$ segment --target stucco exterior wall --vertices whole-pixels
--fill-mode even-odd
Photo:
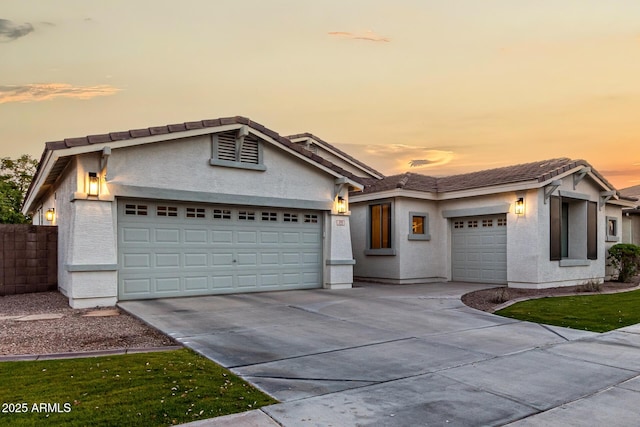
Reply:
[[[400,279],[400,257],[397,255],[365,255],[365,252],[368,248],[368,234],[367,230],[368,224],[369,206],[368,202],[350,203],[351,215],[351,236],[353,251],[353,255],[356,262],[353,272],[355,278],[378,280],[383,281],[393,281]],[[399,242],[399,233],[394,228],[392,231],[392,247],[397,249]],[[396,201],[392,200],[392,224],[397,216]]]
[[[597,210],[597,260],[586,260],[586,251],[582,257],[585,265],[562,265],[564,261],[550,261],[550,205],[544,201],[544,189],[541,189],[536,197],[539,208],[537,213],[538,219],[537,233],[538,237],[538,255],[539,259],[537,275],[537,279],[532,282],[510,281],[509,286],[516,287],[524,287],[545,288],[583,284],[590,280],[603,281],[605,273],[605,208]],[[600,188],[588,177],[584,178],[574,189],[572,175],[562,179],[562,185],[552,193],[552,195],[565,194],[575,193],[587,197],[589,201],[598,203]],[[585,241],[580,246],[586,246],[586,234],[582,234]],[[577,240],[573,240],[574,245],[581,242]],[[569,238],[571,244],[571,234]],[[570,258],[572,253],[570,249]]]
[[[43,203],[45,211],[50,205],[56,208],[56,223],[59,227],[59,282],[61,292],[68,297],[73,308],[113,305],[117,302],[118,289],[117,224],[117,201],[128,188],[136,187],[136,197],[163,198],[170,199],[176,190],[188,195],[197,194],[203,203],[217,203],[221,194],[230,195],[248,204],[263,204],[268,207],[270,201],[295,207],[302,201],[314,203],[315,209],[324,210],[326,224],[324,257],[325,287],[350,287],[352,280],[352,263],[348,216],[334,215],[333,208],[335,185],[335,177],[267,143],[263,143],[263,161],[267,171],[260,171],[214,166],[209,163],[212,152],[210,136],[202,136],[185,139],[123,148],[113,148],[108,159],[106,180],[102,180],[99,198],[86,196],[86,172],[100,172],[101,152],[78,155],[70,162],[64,175]],[[333,224],[333,218],[344,218],[345,225]]]
[[[156,143],[151,146],[137,146],[113,150],[109,163],[107,178],[107,184],[129,185],[210,193],[235,194],[251,196],[323,201],[329,203],[333,200],[333,178],[305,162],[285,153],[268,143],[263,144],[264,163],[267,167],[267,171],[258,171],[209,165],[212,153],[210,136],[206,135],[184,139]],[[213,196],[211,201],[216,202]]]

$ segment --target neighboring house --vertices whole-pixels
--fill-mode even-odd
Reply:
[[[47,143],[36,174],[26,197],[23,210],[33,216],[35,224],[57,225],[59,229],[59,290],[68,297],[72,308],[112,305],[121,300],[290,289],[351,287],[353,257],[351,252],[349,216],[345,213],[349,191],[363,189],[362,178],[379,178],[383,176],[322,141],[316,141],[322,151],[322,157],[305,148],[312,137],[295,138],[296,143],[244,117],[231,117],[68,139]]]
[[[24,203],[23,212],[32,215],[34,224],[58,226],[59,289],[75,308],[114,304],[122,300],[295,289],[351,287],[354,277],[393,283],[417,283],[448,280],[472,281],[533,288],[569,285],[605,277],[606,249],[621,239],[622,208],[636,207],[633,201],[620,195],[599,173],[582,160],[558,159],[441,178],[410,173],[387,177],[310,133],[284,137],[242,116],[95,135],[47,143]]]
[[[409,173],[387,177],[366,187],[364,191],[351,194],[350,202],[353,250],[356,261],[353,274],[358,278],[395,283],[421,283],[447,280],[505,284],[511,287],[538,288],[575,285],[592,280],[602,281],[605,277],[607,249],[621,240],[622,208],[635,206],[634,201],[620,195],[611,184],[585,161],[561,158],[453,176],[438,178]]]
[[[640,245],[640,210],[637,205],[633,208],[623,209],[622,228],[622,243],[631,243],[636,245]],[[640,185],[626,188],[620,190],[620,193],[625,196],[640,199]]]

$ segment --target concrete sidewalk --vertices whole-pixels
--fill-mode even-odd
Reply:
[[[508,425],[636,425],[640,400],[640,325],[604,334],[598,334],[511,320],[468,308],[459,301],[462,294],[485,286],[457,283],[438,284],[393,286],[367,285],[340,291],[319,290],[123,302],[119,306],[229,369],[283,402],[240,417],[199,421],[200,425],[274,426],[273,421],[283,426],[347,425]]]

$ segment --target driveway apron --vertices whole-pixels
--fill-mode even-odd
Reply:
[[[460,300],[462,294],[488,286],[468,283],[439,283],[420,285],[387,285],[359,284],[348,290],[309,290],[121,302],[120,306],[190,348],[227,368],[282,402],[261,410],[283,426],[327,426],[383,425],[396,426],[437,425],[600,425],[628,425],[630,420],[637,422],[636,410],[640,403],[640,329],[638,325],[603,334],[585,332],[518,321],[489,314],[466,307]]]

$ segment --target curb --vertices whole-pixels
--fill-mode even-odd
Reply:
[[[127,348],[107,350],[100,350],[81,352],[71,352],[63,353],[41,354],[15,355],[8,355],[0,356],[0,362],[13,361],[32,361],[45,360],[64,359],[83,358],[96,357],[114,355],[119,355],[143,353],[178,350],[184,348],[183,346],[165,346],[163,347],[135,348]]]
[[[510,300],[495,307],[493,309],[490,313],[493,314],[497,311],[508,307],[517,303],[529,300],[558,297],[575,296],[604,295],[607,294],[615,294],[619,293],[635,291],[640,289],[640,285],[628,288],[607,291],[595,292],[580,292],[564,293],[552,295],[533,296],[516,298],[517,299]]]

